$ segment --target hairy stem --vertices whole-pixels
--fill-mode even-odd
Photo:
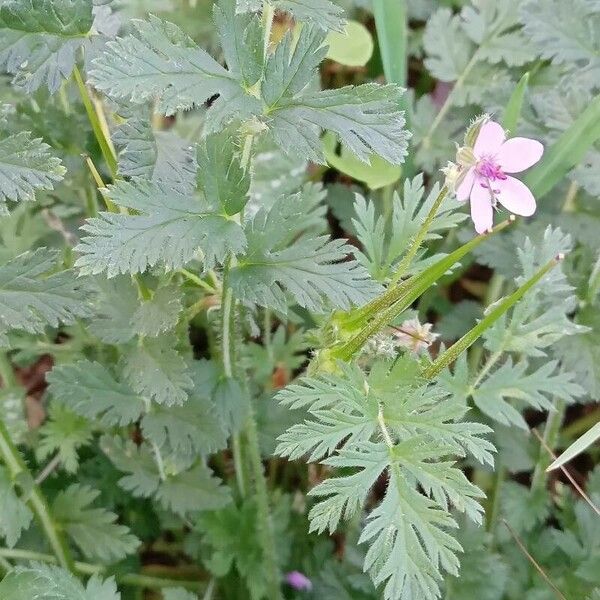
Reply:
[[[252,408],[245,429],[248,444],[248,448],[256,497],[258,525],[258,535],[261,543],[266,570],[269,598],[273,600],[279,600],[281,596],[279,571],[276,558],[275,538],[269,504],[267,484],[261,457],[256,419]]]
[[[68,547],[52,517],[45,498],[12,440],[4,422],[0,418],[0,455],[8,470],[13,481],[19,476],[25,476],[28,480],[28,486],[29,492],[27,500],[27,504],[32,511],[40,527],[44,533],[58,563],[64,568],[73,571],[73,561]],[[4,387],[9,387],[16,384],[10,363],[4,353],[0,353],[0,374],[2,375]]]
[[[448,187],[444,185],[439,192],[426,217],[423,223],[419,229],[410,246],[399,265],[392,279],[394,283],[400,280],[404,275],[415,257],[421,246],[441,205],[448,193]]]

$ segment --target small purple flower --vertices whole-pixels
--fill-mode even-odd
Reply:
[[[497,122],[488,121],[481,128],[473,148],[475,162],[468,170],[456,190],[457,199],[463,201],[470,199],[471,215],[477,233],[483,233],[493,226],[493,210],[499,201],[508,211],[521,216],[530,216],[536,211],[536,202],[534,196],[525,184],[506,173],[519,173],[530,167],[539,161],[543,153],[543,146],[539,141],[522,137],[517,137],[506,140],[506,133]]]
[[[308,591],[312,590],[313,586],[311,580],[302,573],[298,571],[291,571],[285,575],[285,581],[293,588],[297,590]]]

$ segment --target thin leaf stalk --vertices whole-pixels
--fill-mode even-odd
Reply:
[[[447,195],[449,190],[445,184],[439,192],[424,221],[413,240],[408,250],[402,259],[392,279],[392,283],[399,281],[405,274],[420,248],[428,233],[432,223],[440,207]]]
[[[440,110],[432,122],[427,132],[418,146],[429,147],[433,135],[449,111],[453,104],[458,93],[462,88],[466,79],[479,59],[479,53],[477,50],[473,55],[451,90]]]
[[[95,106],[80,72],[77,66],[75,66],[73,73],[84,107],[105,161],[113,179],[117,176],[117,160],[111,143],[105,134],[104,127],[101,119],[98,114]]]
[[[554,403],[554,410],[549,412],[544,428],[542,436],[543,443],[540,444],[539,453],[532,477],[531,484],[531,490],[537,490],[543,488],[547,480],[547,474],[546,470],[552,459],[546,450],[545,446],[553,450],[557,445],[566,410],[566,404],[564,400],[560,399],[556,399]]]
[[[27,504],[33,513],[51,548],[59,565],[74,573],[74,566],[70,551],[59,529],[54,521],[44,496],[13,442],[3,420],[0,418],[0,456],[5,464],[13,480],[20,476],[25,476],[28,480],[29,491],[27,499]],[[8,383],[5,378],[4,383]]]
[[[499,232],[512,222],[508,220],[499,224],[488,234],[477,236],[447,256],[443,258],[425,271],[395,285],[390,286],[387,291],[363,308],[359,313],[358,318],[348,320],[352,323],[360,322],[366,323],[358,333],[347,342],[338,348],[330,349],[335,358],[348,361],[357,352],[358,352],[371,337],[389,325],[447,271],[457,262],[481,243],[489,235]],[[366,321],[373,315],[372,320]]]
[[[440,355],[433,363],[423,371],[423,376],[429,379],[435,377],[451,364],[465,351],[490,327],[504,314],[513,306],[534,286],[552,269],[563,259],[561,255],[549,261],[513,293],[502,301],[496,306],[476,325],[451,347]]]

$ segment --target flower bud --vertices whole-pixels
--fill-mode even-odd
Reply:
[[[473,120],[469,126],[465,134],[464,141],[464,146],[471,148],[474,146],[479,134],[481,128],[486,122],[490,120],[490,115],[484,113]]]

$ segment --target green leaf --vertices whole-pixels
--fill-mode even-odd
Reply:
[[[521,78],[512,93],[503,113],[502,124],[505,129],[511,132],[515,132],[521,113],[525,94],[528,88],[529,78],[529,72],[526,72]]]
[[[394,194],[390,228],[386,230],[384,215],[377,215],[374,204],[357,195],[355,205],[356,218],[352,220],[358,237],[364,249],[358,255],[359,261],[368,269],[371,276],[380,281],[384,281],[393,274],[426,218],[440,190],[439,185],[435,184],[426,197],[423,182],[423,175],[419,174],[411,180],[407,179],[404,182],[402,199],[398,194]],[[431,224],[425,240],[440,239],[442,231],[453,228],[467,216],[457,210],[462,206],[454,197],[446,197]],[[409,266],[411,271],[423,270],[422,252],[415,264]]]
[[[325,309],[326,301],[338,307],[348,307],[352,304],[360,304],[370,297],[378,288],[367,277],[366,271],[353,260],[347,261],[347,257],[354,249],[342,240],[330,240],[325,236],[302,235],[302,226],[307,220],[301,194],[280,198],[270,210],[261,209],[246,227],[248,251],[230,271],[230,284],[236,296],[243,300],[285,311],[287,306],[286,292],[298,303],[311,310],[321,312]]]
[[[211,268],[217,260],[221,260],[230,252],[240,252],[246,246],[243,233],[238,224],[215,212],[213,207],[198,199],[162,184],[144,181],[130,182],[121,181],[109,187],[106,193],[115,204],[139,211],[136,215],[117,214],[102,212],[98,218],[90,218],[82,228],[88,234],[75,249],[80,255],[76,262],[82,275],[95,274],[105,271],[110,278],[120,273],[139,273],[161,262],[168,269],[176,269],[192,260],[200,248],[204,254],[205,268]]]
[[[361,23],[352,19],[346,22],[343,32],[332,31],[327,35],[326,42],[328,46],[327,58],[346,66],[355,67],[365,66],[370,59],[373,53],[373,40],[371,35],[367,28]]]
[[[232,216],[242,211],[247,201],[251,182],[250,171],[242,167],[239,155],[231,139],[229,132],[207,136],[198,146],[197,152],[198,172],[197,179],[199,188],[204,194],[206,201],[212,206],[219,207],[226,214]]]
[[[213,390],[216,383],[216,375],[210,362],[204,360],[192,362],[191,374],[194,386],[186,403],[182,406],[172,406],[167,409],[159,406],[153,406],[150,412],[143,417],[141,425],[144,436],[160,446],[167,444],[173,451],[187,455],[198,454],[207,455],[227,447],[227,434],[217,409],[212,399]],[[240,412],[240,406],[235,406],[236,413]]]
[[[338,31],[342,31],[345,22],[343,18],[343,9],[339,6],[329,0],[274,0],[274,5],[277,9],[291,13],[295,20],[303,22],[307,22],[324,29],[332,29]]]
[[[543,3],[527,1],[521,8],[521,18],[526,33],[538,48],[543,58],[550,59],[556,64],[566,64],[573,69],[589,71],[598,75],[600,67],[600,44],[597,35],[600,30],[600,7],[586,0],[573,0],[568,5],[558,0],[548,0]]]
[[[62,180],[66,170],[59,159],[55,157],[49,152],[50,147],[39,138],[35,139],[28,132],[21,132],[5,138],[0,141],[0,213],[6,213],[5,201],[9,200],[14,201],[31,201],[35,199],[35,193],[36,189],[53,190],[53,183]]]
[[[95,277],[93,281],[96,302],[94,308],[94,313],[89,326],[90,332],[104,342],[110,344],[118,344],[127,342],[136,336],[136,324],[133,320],[134,315],[140,306],[137,289],[129,276],[120,275],[110,279],[103,277]]]
[[[230,377],[221,376],[213,389],[212,396],[212,401],[215,408],[215,413],[218,417],[220,422],[227,432],[232,433],[238,432],[244,424],[249,414],[251,400],[249,394],[237,380]]]
[[[393,84],[384,85],[366,84],[316,92],[306,89],[314,74],[316,68],[325,55],[327,49],[323,45],[323,33],[312,27],[303,27],[297,43],[294,47],[291,35],[287,34],[267,60],[262,92],[267,107],[266,112],[267,124],[275,141],[284,152],[299,155],[318,163],[324,163],[319,136],[322,129],[335,132],[341,143],[366,163],[373,152],[393,164],[400,164],[406,156],[408,133],[403,129],[405,122],[398,105],[403,93],[402,88]]]
[[[220,0],[214,6],[214,21],[220,39],[228,70],[246,89],[251,87],[262,77],[264,60],[263,45],[263,32],[260,19],[253,15],[236,12],[236,0]]]
[[[547,469],[547,472],[561,467],[578,455],[586,450],[600,438],[600,423],[596,423],[593,427],[581,436],[574,442],[557,458],[553,461]]]
[[[447,530],[457,526],[449,511],[452,506],[480,523],[482,509],[477,500],[484,494],[469,481],[448,457],[469,454],[491,464],[491,444],[480,437],[491,430],[480,424],[462,422],[467,405],[453,399],[451,394],[420,380],[416,363],[406,356],[394,362],[381,361],[373,365],[367,376],[358,367],[339,363],[341,374],[325,374],[316,378],[308,378],[281,391],[277,397],[291,408],[308,407],[309,417],[301,424],[295,425],[280,437],[279,454],[293,458],[308,453],[311,460],[328,456],[320,462],[330,467],[345,469],[342,474],[319,483],[308,493],[318,499],[309,514],[312,531],[335,530],[342,518],[351,519],[364,504],[372,487],[384,472],[389,478],[384,499],[369,515],[359,542],[370,544],[363,563],[376,586],[383,585],[383,598],[410,600],[419,597],[434,599],[440,595],[438,586],[442,570],[457,574],[460,546]]]
[[[0,466],[0,535],[5,541],[6,545],[10,548],[14,547],[20,538],[22,531],[27,529],[32,521],[33,515],[28,507],[19,497],[16,493],[8,471],[4,466]],[[0,584],[0,591],[3,585]]]
[[[555,347],[555,352],[562,361],[564,368],[576,374],[578,380],[595,400],[600,398],[600,346],[597,342],[600,330],[600,314],[596,306],[590,306],[585,308],[576,316],[577,325],[589,328],[586,332],[576,336],[564,337]]]
[[[562,135],[546,150],[540,162],[528,172],[523,180],[537,198],[541,198],[551,190],[558,182],[562,180],[571,168],[579,163],[585,156],[591,147],[600,137],[600,94],[595,97]]]
[[[189,144],[171,131],[153,131],[150,120],[134,117],[118,127],[113,134],[113,141],[118,150],[118,167],[120,175],[126,177],[137,177],[171,186],[183,193],[189,193],[193,190],[196,171],[196,165]]]
[[[114,464],[117,469],[127,474],[119,480],[120,487],[138,497],[155,497],[162,507],[182,517],[193,512],[218,509],[230,502],[229,488],[222,486],[220,480],[214,476],[208,467],[202,463],[198,463],[190,468],[181,468],[176,459],[166,458],[167,471],[163,480],[149,448],[145,445],[138,447],[129,440],[124,442],[118,438],[104,436],[101,441],[102,449]]]
[[[518,11],[521,0],[481,0],[473,6],[466,5],[461,12],[461,23],[462,27],[472,41],[479,46],[478,58],[494,64],[502,62],[510,66],[519,66],[536,58],[536,54],[531,45],[529,37],[516,27],[520,25]]]
[[[480,410],[492,418],[507,425],[513,424],[528,431],[528,426],[520,411],[506,400],[510,399],[522,402],[537,410],[553,410],[552,398],[556,397],[571,403],[584,394],[584,389],[573,381],[575,375],[559,370],[557,361],[550,361],[533,371],[528,371],[528,365],[525,360],[515,364],[509,359],[485,379],[472,394],[474,402]]]
[[[423,41],[426,54],[425,65],[432,76],[439,80],[449,82],[456,81],[464,71],[471,57],[473,50],[473,45],[462,33],[460,17],[453,14],[449,8],[441,8],[428,20],[425,30]]]
[[[166,406],[181,405],[188,399],[188,391],[193,387],[193,382],[189,375],[186,362],[174,347],[174,340],[170,337],[163,337],[154,338],[145,338],[135,347],[129,350],[124,358],[123,373],[134,390],[139,394]]]
[[[48,419],[39,430],[41,437],[36,453],[39,460],[45,459],[56,453],[59,458],[61,464],[67,472],[74,473],[77,469],[79,463],[78,452],[80,448],[88,445],[92,440],[93,431],[87,419],[78,415],[55,401],[50,406],[48,412]]]
[[[93,61],[93,69],[89,72],[90,81],[96,88],[116,98],[128,98],[135,103],[143,103],[159,98],[158,111],[170,115],[180,110],[199,106],[214,94],[220,94],[223,102],[242,91],[237,80],[208,54],[197,46],[194,41],[175,25],[150,15],[147,21],[134,19],[130,21],[132,34],[108,43],[104,53]]]
[[[0,343],[4,341],[6,332],[10,330],[20,330],[29,333],[42,333],[47,326],[58,327],[61,323],[72,324],[79,317],[89,316],[89,309],[85,302],[86,294],[83,285],[76,279],[71,271],[55,272],[59,252],[38,247],[35,251],[22,254],[0,267]]]
[[[69,78],[75,65],[78,51],[87,41],[93,23],[92,0],[28,0],[24,2],[17,0],[6,0],[0,8],[0,67],[14,75],[13,83],[31,93],[46,83],[51,93],[57,91],[64,79]]]
[[[171,286],[167,286],[157,289],[153,294],[151,299],[142,302],[132,316],[132,323],[133,329],[139,336],[146,336],[155,337],[174,328],[178,323],[180,314],[183,309],[181,298],[181,292],[178,288]]]
[[[341,148],[340,154],[336,154],[336,140],[334,134],[328,133],[323,136],[323,150],[325,158],[330,165],[339,171],[359,181],[365,182],[370,189],[375,190],[393,184],[400,178],[403,168],[399,165],[394,165],[374,154],[369,157],[369,165],[357,158],[345,147]]]
[[[88,560],[112,563],[122,559],[136,550],[140,543],[136,537],[132,535],[127,527],[117,524],[117,515],[102,508],[95,508],[91,506],[101,493],[89,487],[77,484],[73,484],[56,496],[52,506],[52,513],[54,517],[67,534]]]
[[[77,414],[89,419],[97,419],[105,426],[126,425],[137,420],[144,410],[144,400],[139,396],[127,385],[117,381],[109,371],[99,363],[86,360],[81,360],[72,364],[60,365],[55,366],[46,378],[49,384],[49,391],[52,396]]]
[[[120,600],[121,596],[117,589],[113,578],[102,581],[97,575],[93,575],[88,581],[86,587],[73,575],[60,567],[33,562],[28,567],[18,566],[11,570],[0,583],[0,596],[12,600],[30,600],[34,599],[47,600]]]
[[[260,534],[258,528],[256,501],[250,497],[237,504],[232,503],[220,510],[198,516],[196,528],[202,536],[202,543],[206,551],[202,553],[202,559],[207,569],[217,577],[223,577],[230,571],[233,563],[248,587],[251,600],[257,600],[266,597],[267,591],[266,583],[267,579],[264,556],[261,546],[258,541]],[[289,557],[291,540],[289,534],[289,503],[283,498],[275,495],[271,514],[276,546],[276,558],[283,567]]]

